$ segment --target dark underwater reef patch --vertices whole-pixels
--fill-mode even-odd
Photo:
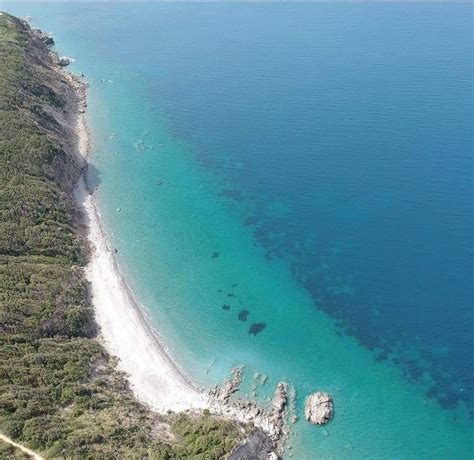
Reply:
[[[225,304],[223,306],[222,304],[222,309],[225,311],[229,311],[231,307],[229,306],[231,305]]]
[[[239,311],[238,315],[238,319],[241,321],[247,321],[248,317],[248,316],[250,313],[247,309],[243,309]]]
[[[461,402],[465,403],[471,416],[474,418],[474,379],[459,374],[460,365],[448,354],[440,354],[434,349],[419,349],[415,343],[411,343],[403,324],[395,319],[388,330],[383,315],[367,314],[374,309],[363,304],[357,296],[328,289],[340,283],[340,262],[333,253],[324,249],[332,244],[329,235],[325,235],[318,245],[310,240],[301,242],[301,236],[295,229],[294,220],[290,224],[265,213],[268,205],[263,201],[249,204],[248,211],[242,216],[243,224],[255,226],[254,234],[258,243],[266,250],[265,259],[270,261],[276,258],[283,258],[289,261],[293,277],[298,283],[306,288],[314,300],[315,308],[323,310],[338,322],[336,334],[354,336],[362,346],[377,353],[376,358],[380,361],[388,360],[398,366],[409,382],[419,385],[423,383],[424,376],[428,372],[433,381],[431,387],[426,389],[426,396],[437,400],[443,409],[457,409]],[[418,358],[413,360],[413,350],[417,348]],[[392,305],[391,309],[397,312],[397,305]],[[378,333],[381,329],[385,330],[383,336]],[[280,230],[277,235],[275,229]]]
[[[266,323],[253,323],[250,327],[248,333],[253,335],[255,336],[261,332],[266,328]]]

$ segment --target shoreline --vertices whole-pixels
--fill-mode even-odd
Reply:
[[[208,408],[205,394],[184,372],[170,355],[143,308],[134,298],[132,292],[119,268],[114,252],[110,248],[93,193],[87,186],[87,161],[90,151],[90,135],[84,111],[80,109],[77,114],[76,120],[77,152],[86,162],[86,167],[74,190],[74,197],[82,212],[87,230],[87,239],[92,248],[90,258],[85,271],[91,286],[92,301],[94,306],[96,319],[100,329],[100,337],[109,352],[118,358],[118,368],[126,373],[132,390],[138,398],[157,412],[164,413],[170,410],[174,412]],[[85,105],[85,94],[80,94],[79,103]],[[68,73],[69,79],[74,80],[77,88],[78,78]],[[85,85],[79,81],[80,86]]]
[[[110,247],[92,191],[88,187],[86,179],[91,143],[89,130],[85,114],[88,85],[77,76],[59,66],[58,71],[70,82],[75,98],[71,123],[74,139],[71,151],[83,165],[83,171],[72,192],[81,213],[81,225],[85,227],[85,236],[91,249],[85,273],[91,287],[91,298],[99,331],[98,339],[112,356],[117,358],[117,368],[125,373],[131,389],[137,399],[157,413],[178,412],[197,413],[205,409],[215,416],[242,423],[251,423],[258,429],[266,433],[274,444],[276,453],[271,451],[268,458],[275,459],[284,452],[284,445],[289,435],[288,419],[290,398],[286,382],[280,382],[276,385],[274,397],[265,408],[247,397],[236,397],[235,393],[239,391],[243,366],[231,370],[232,377],[224,380],[223,385],[218,385],[208,390],[199,387],[173,358],[147,314],[146,310],[135,298],[120,268],[114,252]]]

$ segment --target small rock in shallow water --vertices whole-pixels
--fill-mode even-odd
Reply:
[[[331,397],[326,393],[320,392],[316,392],[308,397],[306,401],[305,408],[305,418],[309,421],[314,424],[321,425],[326,424],[331,418],[333,414],[333,405]]]
[[[70,59],[66,57],[63,57],[58,60],[58,65],[61,67],[65,67],[69,65],[70,65],[71,61]]]
[[[222,307],[223,310],[225,311],[229,311],[230,309],[230,305],[224,304]]]
[[[265,329],[266,325],[266,323],[254,323],[250,326],[249,330],[249,334],[257,335],[259,333]]]
[[[246,321],[250,312],[248,310],[244,309],[240,311],[239,311],[238,315],[238,319],[241,321]]]
[[[219,253],[217,252],[213,252],[212,257],[214,259],[218,257],[219,257]]]

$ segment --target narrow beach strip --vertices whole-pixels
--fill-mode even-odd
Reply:
[[[88,230],[88,238],[93,250],[86,271],[87,278],[91,284],[92,298],[98,323],[104,343],[108,351],[119,359],[118,368],[128,374],[131,387],[136,396],[154,410],[163,413],[170,410],[176,412],[192,409],[201,409],[207,407],[207,397],[181,370],[169,355],[141,306],[136,302],[119,269],[114,253],[109,246],[93,196],[87,188],[85,179],[83,176],[75,189],[75,197],[83,212]],[[90,147],[89,132],[84,114],[79,112],[76,129],[78,149],[82,157],[87,159]]]

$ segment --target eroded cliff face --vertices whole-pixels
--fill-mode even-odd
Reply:
[[[66,74],[62,69],[58,55],[50,49],[54,43],[53,39],[36,29],[32,29],[26,21],[9,15],[6,20],[21,34],[23,41],[23,61],[21,80],[14,103],[18,109],[22,111],[23,115],[33,121],[38,128],[47,136],[55,148],[53,161],[49,164],[44,164],[45,173],[60,184],[61,188],[67,191],[71,191],[87,163],[77,152],[76,116],[85,100],[86,84],[71,75]]]

